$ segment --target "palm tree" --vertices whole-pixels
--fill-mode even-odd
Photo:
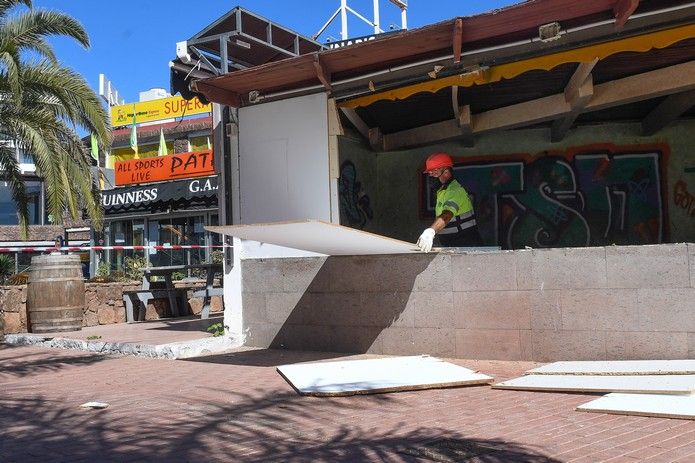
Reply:
[[[107,113],[96,95],[83,78],[71,70],[60,65],[47,38],[54,35],[70,37],[86,48],[90,45],[86,32],[79,22],[69,16],[57,12],[33,9],[31,0],[0,0],[0,133],[33,155],[38,175],[44,179],[48,212],[60,221],[65,210],[75,220],[84,208],[96,229],[101,228],[103,217],[98,187],[90,172],[91,161],[89,151],[78,135],[79,129],[96,135],[100,148],[110,146],[111,136]],[[28,234],[28,203],[23,181],[14,150],[0,142],[0,177],[7,182],[17,207],[23,240]]]

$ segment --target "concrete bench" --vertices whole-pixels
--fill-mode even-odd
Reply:
[[[199,297],[203,298],[203,304],[201,312],[201,319],[207,319],[209,316],[211,300],[211,296],[223,296],[223,287],[215,287],[207,286],[201,289],[194,289],[193,295],[191,296],[195,298]]]
[[[123,291],[123,297],[124,305],[126,309],[126,318],[128,323],[132,323],[136,321],[134,312],[135,306],[133,301],[138,300],[137,307],[138,312],[137,317],[137,321],[144,321],[147,306],[150,300],[159,299],[168,299],[170,309],[174,317],[187,314],[187,292],[190,288],[175,288],[173,289],[151,289],[132,291]]]

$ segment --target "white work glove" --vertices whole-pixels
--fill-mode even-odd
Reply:
[[[417,241],[417,245],[421,250],[425,252],[429,252],[432,248],[433,242],[434,237],[436,233],[433,228],[426,228],[420,236]]]

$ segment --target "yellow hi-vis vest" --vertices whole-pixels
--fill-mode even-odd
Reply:
[[[441,215],[444,211],[450,211],[454,216],[444,229],[438,233],[443,234],[451,234],[459,232],[476,225],[475,216],[472,203],[468,194],[456,179],[439,188],[436,193],[436,201],[435,212],[437,217]]]

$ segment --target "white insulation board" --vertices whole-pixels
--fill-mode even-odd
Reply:
[[[343,226],[315,220],[305,220],[301,221],[279,222],[262,224],[219,226],[210,226],[205,228],[209,231],[245,239],[329,255],[363,255],[394,254],[420,252],[415,244],[397,240]]]
[[[493,388],[523,390],[544,391],[581,392],[627,392],[673,394],[688,394],[695,389],[695,375],[632,375],[609,376],[603,375],[527,375],[493,385]]]
[[[668,418],[695,419],[695,395],[670,395],[612,393],[605,396],[577,407],[577,410],[591,412]]]
[[[278,366],[277,371],[302,395],[326,396],[339,396],[449,387],[469,385],[489,384],[493,381],[492,377],[428,356],[402,357],[309,363]]]
[[[624,361],[565,361],[552,363],[527,371],[526,374],[563,375],[666,375],[695,374],[695,360],[626,360]]]

